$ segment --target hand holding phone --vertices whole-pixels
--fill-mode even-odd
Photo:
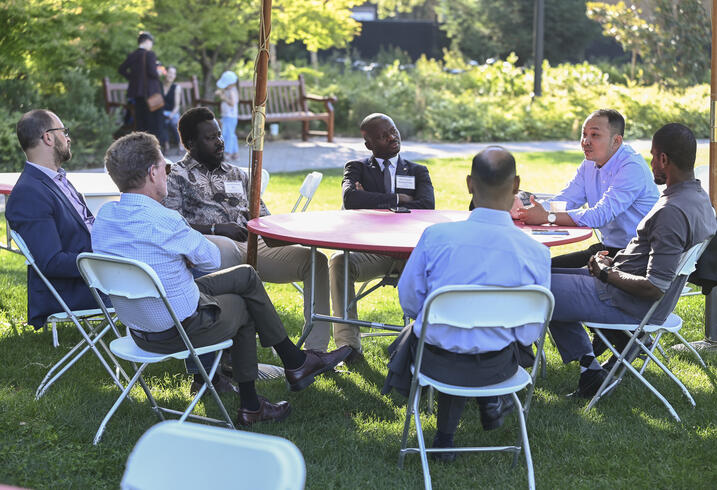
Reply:
[[[411,212],[410,209],[409,209],[405,207],[399,206],[397,207],[393,207],[389,208],[390,210],[391,211],[395,213],[409,213]]]

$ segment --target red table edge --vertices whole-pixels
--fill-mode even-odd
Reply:
[[[383,247],[379,252],[369,246],[353,246],[347,249],[341,248],[337,248],[337,243],[328,243],[322,240],[302,239],[301,242],[291,241],[287,241],[285,237],[276,233],[268,232],[261,229],[260,219],[276,215],[271,215],[252,219],[247,224],[249,231],[268,239],[285,244],[298,244],[300,245],[339,250],[347,250],[359,252],[367,252],[382,255],[386,255],[399,258],[408,258],[414,249],[413,247]],[[580,236],[569,236],[564,239],[556,240],[546,247],[559,246],[586,240]],[[574,227],[560,226],[555,228],[556,230],[589,230],[591,235],[593,232],[592,228],[586,227]],[[546,229],[546,226],[540,225],[523,225],[523,229],[527,228],[531,230],[536,229]],[[272,246],[268,242],[267,245]]]

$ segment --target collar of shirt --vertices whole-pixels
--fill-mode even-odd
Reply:
[[[227,162],[223,161],[221,163],[217,168],[213,170],[209,170],[207,167],[196,160],[187,153],[183,159],[179,163],[183,163],[188,171],[190,171],[196,167],[200,167],[203,171],[209,172],[214,171],[219,169],[223,172],[226,173],[232,168]]]
[[[621,144],[617,151],[611,157],[602,167],[598,167],[596,163],[593,161],[596,170],[601,171],[608,171],[612,170],[612,167],[616,166],[618,161],[622,160],[622,154],[625,148],[625,144]]]
[[[392,166],[390,167],[393,169],[397,168],[397,162],[399,157],[398,154],[397,155],[393,157],[388,159]],[[380,164],[379,162],[379,167],[383,172],[385,165],[385,159],[381,159]],[[378,160],[380,160],[375,157],[373,158],[378,161]]]
[[[685,181],[670,185],[670,186],[666,187],[662,193],[662,196],[668,196],[677,192],[681,189],[686,188],[693,187],[695,191],[703,190],[702,189],[701,185],[698,180],[694,179],[693,180]]]
[[[123,192],[120,197],[120,204],[132,206],[133,205],[153,207],[163,210],[167,209],[162,204],[151,198],[143,194]]]
[[[26,161],[26,163],[39,170],[45,174],[52,179],[55,180],[59,174],[59,172],[53,170],[47,167],[28,161]]]
[[[476,207],[470,214],[468,220],[472,221],[505,226],[514,226],[513,221],[508,211],[499,210],[480,207]]]

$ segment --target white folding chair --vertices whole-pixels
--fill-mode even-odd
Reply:
[[[323,178],[323,174],[315,171],[307,174],[300,188],[299,193],[300,194],[291,212],[296,212],[303,198],[305,200],[304,204],[300,212],[305,212]]]
[[[145,392],[153,410],[162,421],[165,413],[180,415],[179,421],[183,422],[189,417],[209,422],[224,424],[230,428],[235,429],[233,423],[215,389],[211,382],[219,365],[222,351],[232,345],[231,339],[215,344],[198,348],[194,348],[168,300],[164,287],[155,272],[146,264],[135,260],[93,253],[81,253],[77,259],[78,268],[95,298],[110,322],[113,322],[100,299],[98,290],[113,299],[118,318],[122,319],[135,302],[151,298],[161,299],[187,349],[169,354],[159,354],[143,350],[138,347],[130,335],[116,339],[110,343],[110,350],[118,357],[132,362],[136,372],[103,420],[94,438],[94,445],[99,442],[108,422],[132,388],[138,381]],[[171,359],[186,359],[191,356],[205,382],[184,412],[159,406],[144,381],[142,373],[148,365]],[[207,388],[218,405],[225,421],[192,414],[195,407]],[[198,356],[210,352],[216,353],[209,375],[205,370]],[[142,363],[138,369],[135,363]],[[119,302],[114,300],[121,297]]]
[[[305,463],[302,454],[294,444],[286,439],[279,437],[190,423],[180,423],[172,420],[158,423],[142,435],[129,455],[121,484],[122,490],[181,490],[242,488],[260,490],[300,490],[304,488],[306,475]]]
[[[270,175],[268,171],[263,168],[262,169],[260,194],[260,196],[263,196],[264,192],[268,185],[270,179]],[[249,176],[249,167],[238,167],[243,171]],[[248,188],[244,191],[248,193]]]
[[[530,489],[535,488],[534,473],[525,420],[529,409],[548,323],[552,315],[554,300],[551,292],[542,286],[532,285],[512,288],[504,287],[469,285],[444,286],[432,292],[427,298],[423,307],[423,324],[417,345],[415,362],[411,367],[413,376],[409,395],[399,460],[401,468],[406,454],[419,452],[423,470],[425,488],[432,488],[427,457],[428,452],[509,451],[514,453],[514,464],[520,451],[524,450]],[[541,333],[537,342],[537,352],[531,374],[520,366],[512,377],[500,383],[479,387],[467,387],[453,385],[433,379],[420,372],[427,328],[429,324],[449,325],[458,328],[512,328],[533,323],[541,325]],[[426,448],[420,420],[419,404],[422,388],[427,386],[449,395],[465,397],[485,397],[511,394],[518,409],[522,446],[501,446],[446,448]],[[413,414],[417,432],[418,448],[407,448],[407,440],[411,419]],[[516,393],[528,386],[524,406]]]
[[[639,324],[611,324],[592,322],[583,322],[585,326],[591,328],[610,350],[617,360],[598,390],[587,406],[585,410],[591,410],[601,397],[611,392],[621,381],[627,369],[633,374],[653,393],[660,399],[674,418],[679,422],[680,418],[672,406],[662,394],[644,378],[643,374],[650,360],[656,363],[680,388],[691,404],[695,407],[695,402],[685,386],[654,354],[655,348],[659,346],[659,340],[664,333],[670,333],[674,335],[695,355],[702,366],[707,367],[697,351],[684,338],[679,332],[683,323],[682,319],[675,313],[671,313],[662,325],[650,324],[649,320],[653,313],[660,305],[664,297],[654,302]],[[672,285],[681,281],[683,285],[687,278],[695,269],[695,264],[712,238],[695,245],[683,254]],[[604,334],[602,330],[615,330],[622,331],[631,337],[622,352],[618,352]],[[629,356],[635,344],[648,357],[639,372],[628,360]],[[655,337],[649,347],[640,338],[644,333]]]
[[[50,315],[46,322],[52,326],[53,338],[53,346],[58,347],[56,323],[74,322],[83,339],[78,343],[50,369],[36,390],[35,399],[42,397],[52,384],[56,381],[89,350],[93,351],[119,388],[123,390],[123,386],[119,379],[120,374],[124,376],[125,380],[130,380],[102,339],[111,328],[117,337],[120,336],[113,324],[107,321],[102,310],[98,309],[72,311],[54,287],[38,267],[31,252],[22,238],[16,231],[10,230],[11,237],[26,260],[26,264],[34,270],[60,305],[64,311]],[[101,346],[109,358],[115,370],[114,372],[102,354],[97,348],[97,343]],[[114,310],[107,309],[109,316],[113,314]]]

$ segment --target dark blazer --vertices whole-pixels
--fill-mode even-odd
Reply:
[[[80,252],[92,252],[90,234],[85,224],[68,199],[50,178],[38,169],[26,164],[7,202],[6,217],[11,228],[20,234],[26,243],[39,268],[52,284],[71,309],[89,309],[98,307],[76,266],[76,257]],[[27,280],[28,286],[28,323],[40,329],[49,314],[64,311],[34,270],[28,266]]]
[[[396,206],[397,198],[395,193],[387,192],[384,188],[383,173],[381,167],[373,156],[365,159],[351,161],[346,164],[342,183],[343,193],[343,203],[345,209],[387,209]],[[408,208],[423,209],[435,209],[434,191],[427,167],[403,159],[399,156],[397,163],[396,175],[407,175],[415,177],[415,189],[398,189],[400,193],[407,194],[413,197],[414,201],[401,205]],[[356,190],[356,182],[360,183],[364,190]]]
[[[157,60],[155,52],[139,48],[129,54],[125,60],[118,69],[119,73],[129,81],[127,93],[127,98],[146,98],[155,93],[162,93],[161,86],[157,69]],[[143,70],[143,60],[146,62]]]

